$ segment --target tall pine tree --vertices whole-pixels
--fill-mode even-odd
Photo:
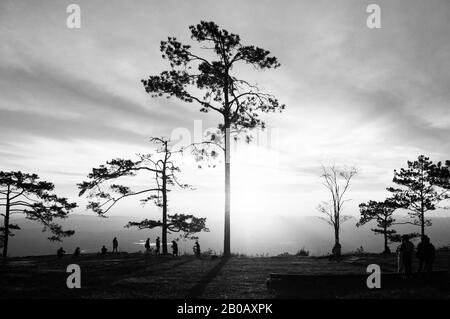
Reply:
[[[0,172],[0,207],[4,207],[4,213],[0,214],[3,218],[3,227],[0,227],[1,236],[3,251],[3,257],[6,258],[8,253],[9,238],[14,235],[13,230],[20,230],[19,225],[10,223],[11,216],[18,214],[23,214],[27,219],[41,223],[44,227],[44,231],[49,230],[52,234],[48,239],[52,241],[60,241],[64,237],[70,236],[74,234],[74,230],[63,230],[62,226],[54,222],[54,219],[65,219],[72,210],[77,207],[77,203],[71,203],[66,199],[51,193],[54,189],[54,184],[39,179],[38,175],[25,173],[19,171],[7,172]]]
[[[355,225],[358,227],[362,226],[372,221],[376,221],[376,228],[371,229],[375,234],[379,234],[383,235],[384,241],[384,249],[383,253],[386,254],[390,253],[389,242],[390,239],[393,238],[396,233],[395,229],[391,229],[392,225],[396,225],[393,215],[396,210],[403,207],[395,200],[389,198],[383,201],[375,201],[371,200],[366,203],[361,203],[359,206],[361,216],[359,222]]]
[[[407,161],[407,168],[401,168],[400,171],[394,170],[394,176],[393,181],[400,187],[391,187],[387,190],[393,193],[393,198],[399,202],[404,203],[409,215],[414,220],[409,223],[420,227],[422,238],[425,234],[425,227],[431,225],[431,220],[426,218],[426,213],[436,209],[438,204],[443,201],[450,198],[449,186],[448,167],[439,162],[435,164],[427,156],[421,155],[414,161]]]
[[[240,64],[246,64],[256,70],[274,69],[281,66],[276,57],[270,55],[269,51],[255,46],[242,44],[239,35],[231,33],[212,22],[202,21],[195,26],[190,26],[191,39],[199,43],[199,50],[178,41],[173,37],[169,37],[167,41],[162,41],[160,48],[163,58],[169,61],[170,69],[158,75],[153,75],[142,82],[147,93],[154,97],[164,96],[177,98],[188,103],[195,102],[200,108],[200,112],[213,112],[219,115],[220,121],[218,128],[224,140],[223,145],[219,146],[219,150],[223,150],[225,159],[225,216],[224,239],[224,257],[230,256],[230,234],[231,168],[230,143],[232,134],[236,139],[239,134],[246,134],[248,142],[250,139],[249,130],[256,128],[264,128],[265,124],[260,118],[260,113],[281,112],[285,107],[272,95],[264,92],[259,88],[245,79],[241,78],[236,70]],[[205,54],[197,53],[201,51]]]

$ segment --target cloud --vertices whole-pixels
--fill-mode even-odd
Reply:
[[[105,138],[130,140],[148,132],[144,131],[139,134],[134,130],[129,128],[129,123],[134,123],[134,127],[161,127],[161,123],[170,123],[172,119],[178,119],[174,114],[168,114],[156,106],[138,104],[125,97],[107,90],[94,83],[75,78],[69,73],[62,70],[53,70],[51,66],[38,65],[34,64],[27,70],[1,67],[2,74],[0,78],[1,90],[3,98],[0,102],[0,111],[3,130],[9,127],[18,133],[37,136],[41,134],[58,138],[79,138],[86,137],[103,139]],[[155,100],[154,104],[159,104]]]

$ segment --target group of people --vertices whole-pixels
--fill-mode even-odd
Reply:
[[[201,254],[200,245],[197,239],[193,247],[193,250],[196,257],[200,257]],[[176,241],[174,239],[172,242],[172,255],[174,256],[178,256],[178,246]]]
[[[118,241],[117,237],[114,237],[113,242],[113,252],[118,252]],[[62,257],[65,256],[66,253],[62,246],[57,251],[57,255],[58,257]],[[75,252],[74,250],[73,256],[77,257],[80,256],[81,252],[81,251],[80,247],[76,247]],[[108,250],[104,244],[100,250],[100,254],[105,256]]]
[[[64,249],[62,248],[64,247],[60,247],[57,251],[57,256],[59,257],[63,257],[65,254],[66,253]],[[76,247],[76,248],[73,254],[76,258],[77,257],[81,254],[81,251],[80,247]]]
[[[113,246],[113,253],[117,253],[118,251],[118,241],[117,237],[114,237],[113,242],[112,240]],[[106,255],[106,254],[108,250],[105,245],[103,245],[100,251],[101,256],[102,255]]]
[[[398,261],[398,272],[403,273],[407,276],[410,276],[412,272],[412,263],[415,250],[414,244],[410,241],[410,237],[407,235],[402,235],[402,242],[397,249]],[[421,240],[421,242],[417,245],[416,256],[419,261],[419,272],[432,272],[432,268],[435,257],[435,247],[430,241],[428,236],[424,235]]]
[[[147,239],[144,246],[146,248],[146,252],[147,254],[151,252],[151,249],[150,238],[147,238]],[[155,253],[158,254],[160,254],[160,239],[161,238],[157,237],[156,242],[156,249]]]
[[[177,256],[179,255],[178,246],[177,242],[174,240],[171,242],[172,246],[172,254],[173,256]],[[193,248],[194,253],[198,258],[200,255],[200,245],[198,241],[199,240],[197,240]],[[160,254],[160,239],[161,238],[157,237],[156,242],[156,254]],[[145,243],[146,253],[150,253],[150,240],[148,237]]]
[[[172,242],[172,256],[178,256],[178,247],[177,243],[174,239]],[[145,242],[144,246],[146,250],[146,254],[150,254],[151,250],[150,238],[147,238],[146,242]],[[198,258],[200,255],[200,246],[197,240],[193,248],[195,254]],[[113,253],[118,253],[118,241],[117,237],[114,237],[113,242]],[[161,243],[159,237],[157,237],[156,242],[156,254],[160,254],[160,249]],[[62,246],[57,251],[57,257],[63,257],[66,253]],[[104,244],[100,251],[100,255],[106,255],[108,250]],[[81,253],[80,247],[77,247],[74,252],[73,256],[78,257]]]

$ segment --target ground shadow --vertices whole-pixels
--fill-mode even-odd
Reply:
[[[218,264],[214,267],[204,276],[202,278],[196,285],[191,288],[186,296],[187,299],[196,299],[200,297],[204,292],[207,285],[218,275],[220,271],[227,262],[228,262],[229,258],[222,258]]]

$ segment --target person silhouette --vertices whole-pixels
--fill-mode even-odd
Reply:
[[[175,240],[173,240],[172,243],[173,256],[178,256],[178,246]]]
[[[150,240],[148,237],[147,239],[144,246],[145,246],[146,250],[147,255],[150,251]]]
[[[160,252],[160,239],[161,238],[157,237],[156,242],[156,254],[159,254]]]
[[[402,257],[403,258],[401,250],[401,244],[397,247],[396,251],[397,257],[398,270],[397,271],[398,273],[402,273],[404,270],[403,261]]]
[[[116,252],[117,254],[118,246],[118,242],[117,237],[114,237],[113,242],[113,253]]]
[[[80,252],[80,247],[77,247],[74,252],[74,256],[76,257],[80,256],[81,250]]]
[[[425,263],[425,254],[426,240],[426,236],[423,236],[420,243],[417,245],[417,249],[416,256],[418,258],[419,262],[419,268],[418,270],[420,274],[424,269],[423,270]]]
[[[104,244],[103,247],[101,249],[101,255],[106,255],[107,251],[107,249]]]
[[[419,272],[420,272],[424,271],[428,273],[432,272],[432,267],[435,257],[435,248],[433,244],[432,245],[428,236],[424,235],[422,238],[421,242],[418,244],[417,249],[417,257],[419,260]]]
[[[409,236],[407,235],[403,235],[402,238],[402,243],[400,247],[400,252],[404,270],[406,276],[408,277],[411,275],[412,271],[412,259],[414,251],[414,245],[413,243],[409,241]]]
[[[200,250],[200,246],[198,240],[196,240],[194,247],[194,252],[196,256],[196,257],[200,257],[201,252]]]
[[[57,256],[59,257],[63,257],[65,254],[65,250],[62,248],[64,247],[60,247],[57,251]]]

